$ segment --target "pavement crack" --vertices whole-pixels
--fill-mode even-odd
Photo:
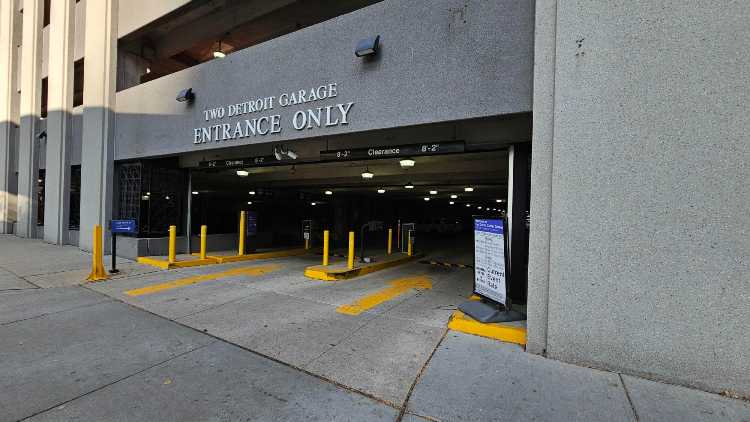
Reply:
[[[0,323],[0,327],[1,327],[17,323],[36,319],[58,314],[75,310],[81,309],[98,305],[103,303],[112,302],[111,298],[107,298],[106,300],[103,300],[92,303],[77,306],[53,312],[45,313],[38,315],[13,321],[6,322]],[[34,288],[29,290],[35,290]]]
[[[102,385],[96,388],[75,397],[56,404],[45,409],[36,412],[19,420],[19,421],[24,421],[39,415],[50,411],[60,406],[67,404],[118,383],[133,377],[178,358],[217,343],[216,340],[203,345],[198,346],[186,351],[171,356],[159,362],[155,363],[133,373]]]
[[[625,383],[621,373],[617,373],[624,390],[627,399],[633,413],[634,421],[638,422],[639,421],[639,417],[635,406],[632,400],[628,389]]]
[[[417,375],[414,380],[407,394],[401,407],[401,411],[397,418],[395,422],[401,422],[406,413],[409,401],[416,386],[420,380],[424,372],[431,361],[435,353],[442,343],[446,337],[448,332],[448,328],[446,326],[440,339],[433,349],[428,358],[425,362]]]

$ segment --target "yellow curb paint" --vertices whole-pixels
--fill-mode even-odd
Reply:
[[[248,267],[238,268],[216,273],[202,275],[198,275],[185,278],[179,279],[164,283],[148,286],[141,288],[123,292],[129,296],[140,296],[159,292],[185,286],[196,284],[203,282],[226,277],[243,275],[250,276],[257,276],[278,270],[282,266],[274,264],[275,265],[267,265],[252,267]]]
[[[141,264],[150,265],[162,269],[185,268],[189,267],[218,264],[217,260],[210,257],[203,259],[196,259],[185,261],[177,261],[170,263],[169,261],[146,257],[137,257],[137,262]]]
[[[431,279],[426,276],[419,276],[415,277],[410,277],[394,280],[387,283],[391,286],[364,297],[351,304],[344,305],[337,308],[337,312],[344,314],[356,316],[372,308],[401,295],[412,289],[432,289],[432,284]]]
[[[241,255],[225,256],[209,256],[206,258],[215,260],[219,264],[235,262],[239,262],[263,259],[277,258],[294,256],[303,255],[310,252],[302,248],[296,248],[298,249],[283,250]]]
[[[498,340],[505,342],[517,344],[524,346],[526,345],[526,336],[527,330],[523,327],[498,323],[482,323],[466,316],[462,311],[454,311],[448,324],[448,328],[452,330]]]
[[[356,267],[352,269],[345,268],[333,269],[322,265],[307,267],[303,274],[309,278],[325,281],[333,281],[346,280],[410,262],[419,258],[419,255],[409,256],[404,255],[397,258],[382,261],[371,264],[366,264],[360,267]]]

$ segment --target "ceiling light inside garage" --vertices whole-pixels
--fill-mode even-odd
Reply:
[[[378,189],[377,192],[380,194],[384,194],[386,191],[387,190],[380,188],[382,189]]]
[[[474,188],[472,187],[465,187],[464,190],[466,192],[473,192],[474,190]]]
[[[400,166],[403,168],[409,168],[414,167],[415,163],[416,162],[412,159],[409,158],[405,159],[400,160]]]
[[[361,177],[364,179],[372,179],[374,176],[374,174],[367,169],[361,174]]]
[[[245,170],[237,170],[236,172],[237,176],[244,177],[245,177],[249,176],[249,172]]]

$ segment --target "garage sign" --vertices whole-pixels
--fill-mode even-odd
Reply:
[[[474,293],[480,295],[504,305],[506,304],[506,262],[505,219],[474,218]]]

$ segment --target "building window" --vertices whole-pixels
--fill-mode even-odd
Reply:
[[[43,27],[47,27],[50,23],[50,16],[51,0],[44,0],[44,4]]]
[[[37,190],[37,226],[44,226],[44,216],[45,194],[45,169],[38,169]]]
[[[79,230],[80,226],[80,209],[81,187],[81,165],[75,165],[71,167],[70,184],[69,215],[69,230]]]
[[[73,107],[79,106],[83,104],[84,77],[84,57],[74,63],[74,82],[73,103]]]
[[[41,107],[40,114],[41,118],[46,118],[48,114],[48,78],[44,78],[42,81],[41,102]]]

